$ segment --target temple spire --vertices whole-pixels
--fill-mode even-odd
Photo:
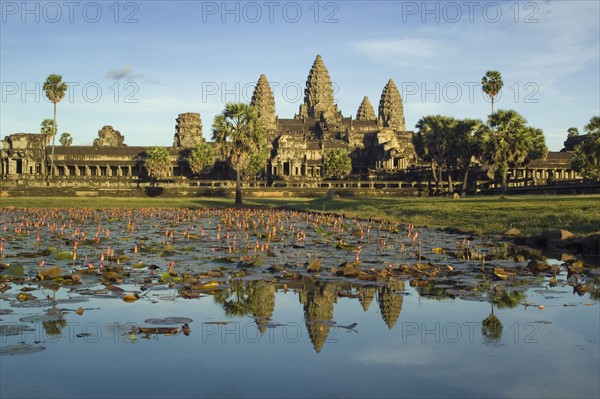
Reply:
[[[317,55],[309,73],[306,83],[304,102],[300,108],[300,116],[319,118],[323,113],[330,114],[337,112],[337,108],[334,104],[333,87],[329,73],[320,55]]]
[[[258,112],[258,118],[263,127],[267,131],[276,130],[276,123],[275,102],[273,94],[268,81],[265,75],[261,74],[253,93],[250,105],[254,106]]]
[[[405,121],[403,111],[403,105],[401,97],[397,87],[392,79],[390,79],[384,88],[381,97],[379,105],[379,123],[385,128],[389,128],[400,131],[405,131]]]
[[[375,114],[374,109],[368,97],[366,95],[362,101],[357,111],[356,120],[361,121],[376,121],[377,119]]]

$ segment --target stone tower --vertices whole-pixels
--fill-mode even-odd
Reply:
[[[378,299],[381,316],[390,330],[394,327],[398,319],[402,309],[403,301],[404,281],[390,280],[387,284],[378,288]]]
[[[403,103],[398,89],[393,80],[391,78],[383,89],[379,105],[379,116],[378,123],[384,128],[390,128],[399,131],[405,131],[405,121],[403,111]]]
[[[274,97],[269,84],[265,75],[263,73],[259,79],[253,93],[250,105],[254,106],[257,109],[259,121],[262,125],[266,132],[276,130],[277,128],[276,123],[275,102]]]
[[[309,73],[306,83],[304,103],[300,107],[299,117],[307,117],[320,118],[322,114],[329,116],[333,116],[338,113],[336,104],[334,106],[333,87],[329,73],[320,55],[317,55]]]
[[[188,148],[194,147],[199,143],[203,141],[202,130],[202,123],[200,113],[189,113],[183,113],[178,115],[176,128],[176,132],[174,136],[174,140],[173,147]]]
[[[357,111],[356,120],[361,121],[376,121],[377,119],[375,114],[374,109],[368,97],[366,95],[362,101]]]
[[[124,136],[120,132],[116,130],[110,125],[106,125],[101,128],[98,132],[98,138],[94,139],[93,146],[108,147],[125,147],[124,140]]]

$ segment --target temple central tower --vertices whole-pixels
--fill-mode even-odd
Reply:
[[[317,55],[309,73],[306,83],[304,102],[300,107],[299,116],[304,117],[320,118],[322,114],[334,116],[338,112],[337,107],[334,103],[333,91],[333,87],[330,76],[321,56]]]

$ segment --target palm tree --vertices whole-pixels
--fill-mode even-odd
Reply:
[[[506,193],[507,189],[507,174],[510,167],[523,163],[532,146],[530,136],[525,125],[527,120],[514,110],[498,110],[498,112],[489,116],[487,125],[482,125],[477,132],[478,139],[481,144],[481,157],[482,161],[488,164],[492,170],[496,170],[500,172],[502,180],[502,194]]]
[[[483,92],[488,95],[491,99],[491,113],[494,114],[494,99],[498,94],[503,86],[503,83],[500,71],[488,70],[482,79],[481,83]]]
[[[202,141],[195,146],[191,151],[187,160],[189,167],[193,174],[197,175],[204,171],[210,167],[214,164],[215,160],[213,149],[211,145],[204,141]]]
[[[63,132],[59,140],[60,144],[63,146],[67,147],[72,145],[73,141],[73,139],[69,133],[65,132]]]
[[[600,116],[593,116],[590,120],[590,122],[584,126],[584,129],[586,133],[591,134],[596,133],[600,133]]]
[[[54,121],[51,119],[44,119],[41,124],[40,129],[40,133],[44,138],[44,140],[46,144],[49,142],[53,135],[54,129]]]
[[[236,188],[235,205],[239,206],[243,205],[241,186],[241,178],[242,172],[249,164],[252,154],[262,153],[266,142],[264,131],[259,122],[257,110],[252,106],[242,103],[227,103],[222,113],[216,116],[213,125],[213,139],[216,143],[219,151],[228,161],[236,173]]]
[[[171,157],[169,153],[166,148],[162,147],[154,147],[146,151],[146,155],[145,166],[149,177],[154,180],[167,177],[171,175],[172,168]]]
[[[452,161],[457,169],[462,169],[463,173],[463,182],[461,191],[464,196],[467,189],[469,171],[472,165],[472,162],[479,152],[479,144],[476,138],[475,133],[483,123],[481,120],[476,120],[466,118],[468,119],[459,120],[454,132],[452,139],[453,143],[453,157]]]
[[[438,166],[439,177],[435,180],[442,182],[442,168],[446,166],[449,188],[449,192],[453,193],[452,173],[452,169],[457,166],[459,158],[464,149],[464,145],[463,141],[460,137],[459,121],[452,117],[437,115],[431,115],[423,117],[419,120],[416,126],[419,130],[415,137],[414,141],[417,153],[421,152],[427,160],[431,162],[433,174],[435,179],[435,166]]]
[[[525,133],[529,138],[531,145],[527,154],[524,159],[523,163],[525,167],[525,178],[526,176],[525,184],[527,185],[529,174],[529,167],[531,163],[537,160],[542,160],[546,158],[548,152],[548,148],[545,143],[545,138],[542,130],[538,128],[530,127],[525,127]]]
[[[62,82],[62,75],[52,74],[47,77],[47,78],[43,86],[43,89],[47,98],[53,103],[54,109],[53,127],[52,134],[52,148],[51,157],[50,174],[53,174],[54,158],[55,140],[57,128],[56,125],[56,107],[57,103],[61,101],[64,97],[66,91],[68,87],[66,83]]]

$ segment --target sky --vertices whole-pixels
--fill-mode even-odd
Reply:
[[[390,77],[395,81],[402,95],[407,129],[412,130],[422,116],[433,114],[485,120],[492,108],[481,90],[480,80],[487,70],[500,70],[505,84],[494,108],[516,110],[527,119],[529,125],[543,129],[549,150],[561,150],[569,127],[577,127],[581,133],[592,116],[600,114],[600,1],[251,1],[74,1],[30,2],[1,0],[0,51],[0,137],[19,132],[38,133],[42,119],[52,118],[53,106],[44,96],[42,86],[48,74],[60,74],[70,87],[57,107],[58,133],[70,132],[76,145],[90,145],[103,125],[111,125],[124,135],[127,146],[172,145],[177,115],[186,112],[200,112],[204,136],[210,140],[212,121],[228,101],[249,102],[258,77],[264,73],[272,86],[279,118],[293,118],[303,100],[306,78],[317,54],[321,54],[333,82],[335,100],[344,115],[354,117],[364,96],[368,96],[376,110],[383,89]]]

